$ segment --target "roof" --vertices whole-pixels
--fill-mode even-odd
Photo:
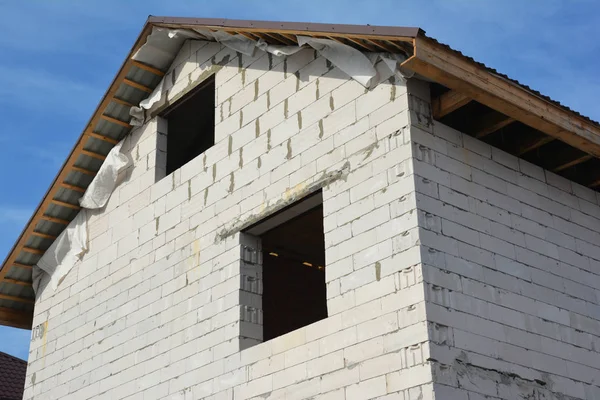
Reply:
[[[297,44],[297,35],[332,39],[366,52],[404,53],[408,59],[401,64],[402,68],[446,87],[544,133],[560,140],[595,157],[600,157],[600,127],[598,123],[562,105],[429,37],[419,28],[407,27],[369,26],[216,19],[202,19],[150,16],[126,58],[60,170],[0,268],[0,324],[30,328],[33,309],[34,295],[31,285],[31,269],[79,210],[78,200],[91,182],[109,151],[130,131],[129,108],[148,96],[159,83],[168,66],[143,64],[132,59],[132,55],[145,43],[153,28],[158,27],[176,29],[204,29],[242,35],[253,40],[261,39],[272,44]]]
[[[599,122],[581,114],[556,100],[554,100],[547,96],[523,83],[522,83],[515,79],[511,78],[495,69],[488,66],[483,63],[477,61],[471,57],[465,55],[461,52],[452,48],[448,45],[442,43],[435,39],[428,36],[429,39],[458,56],[470,61],[474,64],[477,65],[491,73],[501,77],[519,86],[533,94],[559,107],[569,111],[590,123],[600,125],[600,122]]]
[[[18,358],[9,355],[5,353],[0,352],[0,400],[21,400],[23,397],[26,375],[27,366],[27,362]]]

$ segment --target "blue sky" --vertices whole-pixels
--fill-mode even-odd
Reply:
[[[185,1],[181,0],[105,1],[26,1],[0,0],[0,164],[0,236],[0,259],[4,259],[28,218],[45,192],[132,45],[148,15],[184,16],[408,26],[420,26],[431,36],[520,81],[596,120],[600,120],[599,94],[600,38],[600,4],[595,0],[360,0],[296,0],[287,2],[266,0]],[[0,350],[27,359],[30,331],[0,327]]]

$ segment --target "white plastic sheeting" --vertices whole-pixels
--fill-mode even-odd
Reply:
[[[95,209],[104,207],[115,188],[119,172],[125,168],[128,164],[129,160],[127,156],[121,153],[122,141],[112,148],[98,172],[79,201],[81,207],[89,209]]]
[[[268,52],[276,56],[289,56],[301,50],[303,46],[308,45],[350,77],[369,89],[394,75],[403,78],[402,72],[398,68],[398,63],[405,59],[404,55],[381,53],[364,53],[350,46],[328,39],[297,35],[298,46],[271,45],[262,40],[254,41],[241,35],[232,35],[222,31],[196,30],[171,30],[163,28],[154,28],[144,45],[133,55],[133,59],[161,69],[168,68],[186,40],[204,38],[214,40],[236,51],[252,57],[256,50]],[[105,206],[116,185],[119,172],[128,165],[128,158],[120,152],[122,143],[119,143],[111,150],[96,176],[80,200],[83,209],[54,242],[36,265],[49,275],[52,287],[55,291],[60,283],[75,264],[79,262],[88,249],[87,220],[87,213],[85,209],[97,209]],[[147,110],[164,98],[165,91],[164,77],[153,92],[136,107],[130,108],[131,124],[139,126],[145,122]],[[39,287],[41,275],[34,267],[34,290]]]
[[[302,36],[297,36],[299,46],[306,44],[312,47],[322,56],[328,60],[335,66],[365,87],[370,88],[375,87],[378,83],[387,79],[396,73],[397,69],[396,65],[399,60],[403,60],[405,58],[391,58],[394,56],[380,53],[370,53],[366,55],[360,51],[350,46],[335,41],[330,39],[325,39]]]
[[[87,209],[98,209],[105,206],[116,186],[119,173],[128,165],[129,161],[128,157],[121,153],[122,141],[110,151],[98,172],[79,201],[83,208],[75,218],[46,251],[32,272],[33,287],[37,294],[42,276],[40,269],[49,275],[52,288],[55,291],[60,283],[68,273],[81,259],[88,249]]]
[[[76,263],[81,260],[84,254],[88,249],[87,210],[81,210],[75,218],[47,250],[38,262],[36,266],[45,272],[50,276],[50,284],[55,291],[60,283]],[[42,277],[40,273],[33,274],[34,280],[33,286],[36,292],[39,287],[39,282]]]
[[[146,43],[140,47],[132,57],[135,60],[155,67],[159,69],[166,69],[172,62],[186,40],[191,39],[201,39],[200,35],[192,31],[186,30],[171,30],[164,28],[160,28],[154,27],[152,32],[148,37]],[[130,116],[132,117],[130,124],[134,126],[142,126],[145,120],[145,112],[150,109],[153,105],[161,100],[164,93],[164,78],[148,97],[140,102],[139,106],[130,108]]]
[[[395,75],[404,80],[404,76],[398,68],[398,63],[406,59],[405,55],[384,53],[364,53],[350,46],[328,39],[297,35],[298,46],[270,45],[261,39],[254,41],[240,34],[233,35],[223,31],[212,31],[204,29],[186,30],[170,30],[159,28],[155,28],[145,44],[134,54],[133,59],[144,62],[159,68],[166,68],[170,64],[165,62],[167,53],[171,51],[171,62],[177,54],[185,39],[207,39],[216,41],[233,50],[248,56],[253,56],[256,50],[268,52],[278,57],[291,55],[299,51],[306,45],[311,47],[335,66],[368,89],[372,89],[379,83]],[[137,106],[130,109],[131,119],[130,123],[135,126],[142,126],[146,120],[146,111],[164,99],[166,93],[164,81],[165,76],[151,94]]]

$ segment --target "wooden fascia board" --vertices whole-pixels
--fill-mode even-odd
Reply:
[[[18,311],[7,308],[0,307],[0,325],[10,326],[12,327],[24,329],[32,329],[32,318],[33,316],[31,311]]]
[[[420,36],[415,39],[414,55],[402,63],[402,67],[457,91],[461,92],[479,102],[514,119],[571,145],[596,157],[600,157],[600,127],[587,121],[573,113],[545,100],[516,84],[491,73],[483,67],[467,59],[426,37]]]

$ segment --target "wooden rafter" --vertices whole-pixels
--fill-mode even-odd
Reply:
[[[45,215],[41,215],[40,219],[51,222],[67,225],[71,222],[70,221],[62,219],[49,216]]]
[[[40,255],[42,255],[46,252],[43,250],[38,249],[25,246],[21,249],[24,251],[33,254]]]
[[[83,193],[87,190],[86,189],[81,187],[66,183],[67,182],[62,182],[60,185],[64,188],[82,193]]]
[[[32,265],[28,265],[17,262],[12,262],[12,266],[24,269],[28,269],[31,270],[33,266]]]
[[[344,44],[348,44],[342,39],[344,38],[341,38],[333,36],[328,36],[327,39],[333,40],[339,43]]]
[[[279,33],[279,35],[286,38],[295,44],[299,43],[298,42],[297,37],[294,35],[286,33]]]
[[[283,42],[284,41],[280,38],[276,36],[278,35],[271,33],[263,33],[265,34],[260,34],[260,36],[263,40],[270,39],[272,40],[270,41],[275,41],[275,44],[282,44],[279,42]]]
[[[281,42],[286,45],[296,45],[298,41],[290,39],[285,36],[279,34],[273,33],[264,33],[267,35],[277,41]]]
[[[378,41],[374,39],[363,39],[369,43],[374,45],[382,50],[386,52],[394,53],[394,50],[389,47],[383,43],[381,43]]]
[[[258,38],[248,32],[240,31],[235,31],[232,33],[237,34],[239,34],[253,41],[256,41],[257,39]]]
[[[345,39],[351,42],[368,50],[372,52],[376,52],[378,51],[376,47],[366,42],[361,39],[350,37],[345,37]]]
[[[122,99],[115,97],[114,97],[110,100],[113,102],[120,105],[127,107],[131,107],[135,106],[135,105]]]
[[[25,298],[21,297],[4,294],[0,293],[0,299],[10,300],[29,304],[32,304],[36,301],[33,299]]]
[[[37,236],[42,238],[54,240],[58,237],[53,235],[43,233],[41,232],[33,231],[32,234],[33,236]]]
[[[587,185],[588,186],[591,188],[595,188],[599,186],[600,186],[600,179],[598,179],[592,182]]]
[[[450,90],[437,97],[432,100],[432,113],[434,119],[439,119],[455,111],[469,103],[472,99],[466,95],[462,93],[455,90]]]
[[[475,121],[473,123],[472,131],[475,137],[480,139],[505,127],[516,121],[512,118],[496,112],[494,112],[489,115],[485,115],[479,118]]]
[[[86,150],[81,150],[81,154],[94,158],[101,160],[103,160],[107,157],[104,155],[100,154]]]
[[[556,173],[564,170],[574,166],[585,162],[588,161],[593,158],[591,155],[585,154],[578,157],[569,161],[564,162],[553,168],[552,171]]]
[[[251,34],[253,35],[268,42],[269,38],[272,38],[266,33],[255,32]]]
[[[102,113],[101,118],[109,122],[114,123],[121,126],[128,128],[132,127],[131,126],[128,122],[124,121],[122,121],[113,117],[108,116],[108,115],[103,114]]]
[[[134,60],[132,60],[132,66],[134,66],[141,69],[149,72],[157,76],[161,77],[165,75],[165,72],[162,71],[156,68],[144,63]]]
[[[87,132],[86,134],[90,137],[107,142],[114,145],[118,144],[119,141],[110,137],[106,136],[93,132]]]
[[[54,199],[52,199],[52,203],[57,205],[60,206],[76,210],[80,210],[81,208],[81,206],[69,203]]]
[[[392,46],[398,50],[399,50],[404,53],[406,53],[406,48],[402,47],[400,44],[393,42],[395,41],[389,40],[387,40],[383,42]]]
[[[95,176],[96,174],[96,172],[94,171],[79,167],[75,166],[71,166],[70,169],[74,171],[82,173],[88,175]]]
[[[25,286],[32,286],[32,284],[30,282],[12,279],[8,278],[4,278],[1,282],[4,282],[16,285]]]
[[[521,156],[527,153],[545,145],[555,140],[553,137],[544,135],[544,136],[529,140],[522,144],[520,144],[516,151],[517,156]]]
[[[129,79],[125,78],[124,80],[123,78],[123,83],[127,85],[143,91],[147,93],[150,93],[154,90],[150,88],[137,82],[133,81]]]
[[[491,108],[535,129],[569,144],[589,154],[600,157],[600,127],[551,102],[504,78],[492,73],[486,68],[434,41],[424,36],[415,38],[414,55],[403,63],[402,67],[459,92]]]

